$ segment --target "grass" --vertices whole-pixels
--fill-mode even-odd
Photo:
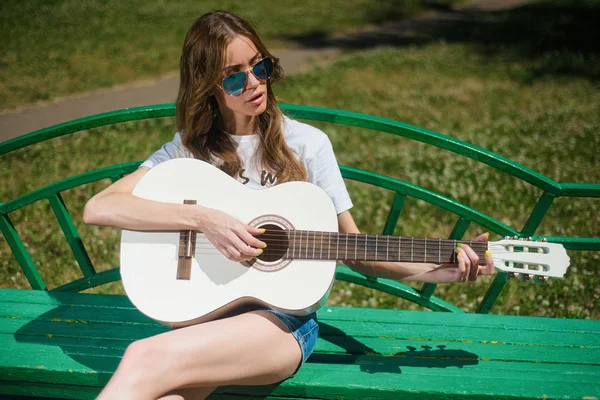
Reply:
[[[273,47],[290,47],[296,41],[306,38],[326,37],[334,32],[344,32],[403,17],[450,2],[439,0],[424,3],[414,0],[400,2],[359,0],[305,0],[301,2],[279,2],[256,0],[250,6],[245,2],[233,0],[214,1],[204,0],[166,2],[158,0],[142,1],[82,1],[72,0],[56,1],[40,0],[23,2],[10,0],[0,2],[0,106],[0,110],[70,94],[156,76],[162,73],[178,70],[179,57],[186,32],[199,16],[216,8],[231,11],[249,20],[265,41]]]
[[[340,108],[391,118],[445,133],[501,154],[560,182],[600,182],[597,154],[600,142],[596,127],[600,126],[600,93],[598,89],[597,54],[584,48],[542,48],[531,34],[527,42],[512,43],[486,40],[457,40],[451,30],[423,43],[373,49],[346,55],[331,65],[289,78],[276,89],[281,102]],[[341,164],[380,172],[426,187],[477,209],[520,230],[541,194],[538,189],[476,162],[412,141],[362,129],[315,123],[328,133]],[[174,135],[174,126],[171,118],[110,126],[79,133],[23,149],[2,157],[0,202],[47,184],[91,169],[144,158]],[[597,303],[600,297],[599,277],[600,253],[570,250],[571,266],[564,280],[553,280],[542,286],[510,281],[493,309],[493,313],[600,319]],[[48,285],[54,287],[80,276],[48,204],[42,202],[10,214]],[[96,268],[100,271],[118,266],[118,230],[83,225],[80,214],[87,199],[110,182],[99,182],[69,191],[64,197]],[[600,237],[599,199],[557,199],[536,234]],[[395,232],[400,235],[447,237],[457,218],[421,201],[408,199]],[[353,182],[347,182],[355,206],[352,213],[363,231],[376,233],[382,230],[393,194]],[[330,304],[358,306],[416,308],[412,304],[378,292],[339,282],[331,293]],[[440,285],[435,294],[471,312],[485,293],[491,278],[482,278],[477,283]],[[0,240],[0,279],[2,286],[29,287],[5,242]],[[522,10],[513,15],[500,14],[491,22],[512,27],[518,20],[529,26]],[[95,290],[112,293],[121,291],[119,282]],[[482,227],[471,226],[466,238],[486,230]],[[569,14],[557,8],[557,21],[569,20]],[[581,63],[589,63],[590,69],[581,69]],[[562,2],[544,2],[540,7]],[[488,28],[473,26],[480,32]]]

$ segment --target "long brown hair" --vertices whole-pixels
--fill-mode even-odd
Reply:
[[[222,11],[214,11],[201,16],[190,28],[185,39],[180,62],[180,85],[176,105],[177,129],[181,132],[183,145],[197,158],[210,162],[221,161],[220,168],[233,177],[239,174],[242,164],[237,152],[237,144],[221,129],[224,125],[217,101],[212,93],[215,83],[221,77],[220,73],[225,61],[224,53],[229,42],[236,36],[243,36],[250,39],[263,57],[270,57],[274,62],[273,74],[267,84],[267,109],[257,117],[257,128],[260,135],[260,144],[256,156],[261,167],[275,174],[278,183],[296,180],[307,180],[307,173],[305,167],[296,157],[284,140],[281,111],[278,107],[271,85],[284,77],[278,60],[269,53],[252,27],[245,20],[230,13]]]

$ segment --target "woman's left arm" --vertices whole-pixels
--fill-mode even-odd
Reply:
[[[444,264],[422,263],[392,262],[346,260],[343,262],[354,270],[363,274],[373,276],[398,280],[404,280],[439,283],[448,282],[458,282],[475,281],[478,275],[489,275],[494,273],[495,269],[490,254],[486,251],[486,266],[478,266],[479,257],[468,245],[462,245],[457,251],[458,264],[442,263]],[[343,233],[360,233],[349,211],[343,211],[338,217],[339,231]],[[488,237],[487,233],[481,235],[473,240],[477,241],[486,241]]]

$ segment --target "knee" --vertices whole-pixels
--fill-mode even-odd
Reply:
[[[154,361],[159,357],[157,348],[147,339],[143,339],[131,343],[126,349],[121,361],[119,368],[125,371],[129,379],[133,381],[138,381],[151,376],[153,368],[149,368],[158,364]]]

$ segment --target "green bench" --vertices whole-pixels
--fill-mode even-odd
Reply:
[[[499,271],[474,313],[468,313],[434,295],[436,285],[426,284],[419,288],[388,280],[367,278],[340,265],[335,278],[401,297],[436,312],[326,306],[319,311],[320,335],[315,352],[294,377],[272,386],[220,388],[211,398],[328,399],[378,399],[423,398],[431,399],[562,398],[592,399],[600,396],[600,321],[499,315],[487,315],[507,281],[506,274]],[[115,180],[137,168],[139,161],[92,171],[49,185],[0,204],[0,229],[33,290],[2,288],[0,295],[0,396],[93,399],[113,373],[126,347],[131,342],[169,329],[140,314],[124,296],[80,293],[85,290],[120,280],[118,268],[96,273],[61,194],[71,188],[108,178]],[[505,158],[447,136],[386,119],[342,111],[282,104],[283,109],[296,118],[363,127],[411,138],[469,157],[513,175],[542,189],[543,193],[523,228],[518,231],[460,203],[420,187],[368,171],[342,166],[344,178],[384,188],[396,193],[382,233],[389,234],[394,230],[407,196],[422,200],[458,215],[450,238],[460,239],[472,222],[500,235],[535,237],[535,231],[557,197],[600,197],[600,184],[557,183]],[[8,214],[40,200],[48,200],[83,276],[49,291]],[[169,104],[124,110],[93,116],[44,129],[0,144],[0,155],[44,140],[95,127],[140,119],[173,116],[175,107]],[[546,237],[549,241],[561,243],[569,250],[600,250],[600,238]]]

